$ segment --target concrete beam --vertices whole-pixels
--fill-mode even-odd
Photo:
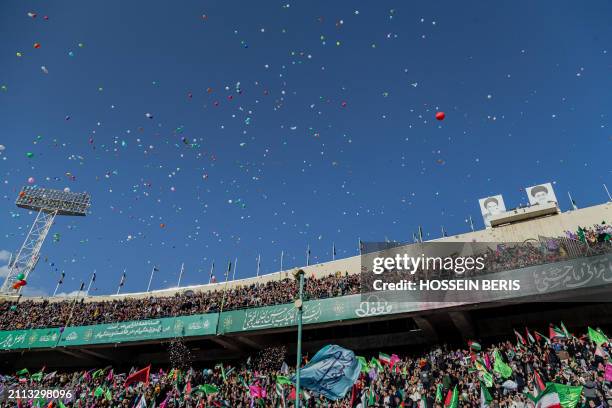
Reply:
[[[240,350],[240,346],[235,344],[235,342],[228,337],[222,336],[215,336],[208,339],[210,340],[226,349],[227,349],[231,350],[235,352],[239,352]]]
[[[448,312],[450,318],[459,331],[459,332],[464,340],[474,339],[476,336],[475,328],[471,318],[467,312],[463,311],[459,311],[455,312]]]
[[[438,335],[435,329],[429,320],[425,317],[418,316],[414,316],[413,319],[421,331],[424,337],[429,340],[436,341],[438,340]]]

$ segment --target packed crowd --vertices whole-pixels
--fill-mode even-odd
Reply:
[[[417,355],[399,357],[380,354],[368,360],[360,356],[360,373],[356,382],[340,400],[331,401],[309,389],[300,394],[303,407],[354,408],[376,407],[395,408],[523,408],[533,405],[533,399],[545,392],[547,382],[580,387],[575,394],[577,402],[573,407],[564,401],[561,408],[609,408],[612,404],[612,366],[609,355],[612,350],[609,341],[602,332],[596,330],[596,336],[575,337],[570,334],[560,334],[551,340],[537,333],[535,339],[529,333],[515,343],[508,341],[492,344],[486,349],[474,342],[463,348],[438,346]],[[274,346],[270,351],[236,365],[218,364],[212,368],[179,365],[173,368],[156,367],[119,373],[113,367],[69,372],[29,372],[25,369],[0,377],[0,384],[4,390],[20,388],[56,388],[74,391],[71,397],[51,401],[47,399],[27,399],[9,406],[82,407],[122,407],[197,408],[220,407],[242,408],[251,407],[294,407],[296,392],[291,378],[294,371],[284,362],[286,350]]]
[[[0,330],[7,330],[85,325],[198,314],[289,303],[294,300],[298,290],[296,281],[290,277],[285,279],[232,287],[227,289],[197,292],[193,291],[178,293],[173,296],[130,297],[109,301],[86,302],[82,300],[76,305],[73,298],[58,302],[27,300],[0,303]],[[515,244],[500,244],[494,249],[487,249],[485,273],[522,268],[528,266],[560,261],[576,256],[593,255],[612,250],[612,226],[604,223],[588,228],[581,228],[575,233],[568,232],[566,237],[558,239],[542,238],[538,241]],[[305,282],[305,300],[357,294],[368,281],[361,282],[360,274],[338,273],[324,277],[307,276]],[[410,276],[411,280],[430,276],[419,273]],[[398,279],[406,277],[404,272]]]
[[[90,302],[79,302],[76,306],[73,299],[58,302],[23,300],[19,302],[5,302],[0,304],[0,330],[87,325],[94,324],[208,313],[244,308],[289,303],[293,301],[298,290],[296,279],[287,279],[234,287],[224,290],[178,293],[171,297],[124,298],[110,301]],[[359,275],[338,274],[319,278],[311,276],[305,280],[304,299],[310,299],[349,295],[359,293]]]

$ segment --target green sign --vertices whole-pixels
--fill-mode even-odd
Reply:
[[[69,327],[64,330],[60,338],[60,328],[35,329],[11,331],[0,331],[0,349],[7,350],[15,349],[46,348],[58,346],[71,346],[153,340],[176,337],[214,335],[216,330],[218,314],[214,313],[170,318],[165,318],[85,326]]]

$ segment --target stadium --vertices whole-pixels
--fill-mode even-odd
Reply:
[[[612,196],[611,191],[612,1],[567,2],[537,1],[297,1],[2,0],[0,14],[0,408],[612,408]]]
[[[292,406],[295,401],[294,382],[289,379],[295,371],[298,311],[294,301],[299,296],[295,269],[252,278],[152,292],[68,298],[31,298],[8,294],[2,298],[0,342],[3,373],[21,373],[12,378],[23,384],[69,384],[85,391],[83,400],[98,406],[112,406],[117,403],[168,405],[170,401],[177,406],[246,406],[254,401],[261,406]],[[306,391],[305,406],[395,406],[389,399],[442,404],[434,395],[458,392],[439,381],[447,381],[430,367],[432,356],[440,358],[446,353],[461,361],[482,361],[490,359],[480,345],[500,345],[515,358],[522,353],[543,352],[551,344],[573,350],[592,351],[594,360],[586,360],[586,372],[603,376],[599,366],[608,358],[604,334],[612,325],[612,258],[611,226],[604,221],[612,216],[611,202],[573,211],[543,210],[537,206],[514,210],[497,217],[504,220],[495,227],[442,238],[430,243],[474,242],[525,243],[531,248],[550,247],[550,241],[564,242],[552,252],[577,250],[576,256],[537,258],[518,253],[502,254],[504,272],[513,277],[537,274],[542,265],[556,272],[568,270],[556,278],[562,286],[553,293],[543,292],[533,298],[523,290],[502,301],[440,302],[388,302],[373,293],[360,293],[363,258],[358,256],[299,268],[305,279],[302,313],[301,351],[304,364],[319,350],[331,344],[346,348],[368,360],[358,381],[350,387],[348,394],[334,402],[324,392]],[[552,373],[544,369],[525,372],[507,357],[515,371],[509,378],[537,393],[537,375],[552,381]],[[433,376],[418,390],[413,386],[400,393],[398,389],[408,376],[421,379]],[[583,336],[594,325],[605,341],[590,349],[593,334]],[[521,393],[496,395],[501,389],[494,389],[495,399],[525,400]],[[466,407],[472,396],[466,388],[460,402]],[[75,373],[76,383],[60,373]],[[577,232],[581,238],[571,240]]]

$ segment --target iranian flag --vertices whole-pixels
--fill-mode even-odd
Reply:
[[[534,398],[530,397],[533,401],[535,405],[535,408],[575,408],[579,402],[582,391],[582,386],[567,386],[562,384],[552,383],[548,383],[544,391]]]
[[[481,346],[478,342],[472,341],[470,340],[468,343],[468,347],[472,350],[477,351],[481,351],[482,347]]]
[[[481,381],[480,382],[480,392],[481,390],[480,397],[480,404],[481,408],[488,408],[490,403],[493,399],[485,384]]]
[[[379,351],[379,358],[378,356],[379,361],[383,364],[391,365],[391,356],[387,355],[389,354],[381,353]]]

